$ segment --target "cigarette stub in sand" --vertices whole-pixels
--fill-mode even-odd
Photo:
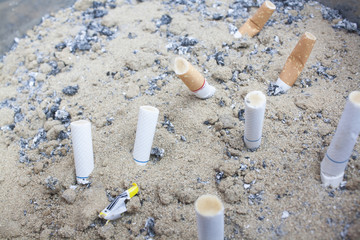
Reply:
[[[177,75],[185,84],[198,98],[205,99],[211,97],[215,92],[215,88],[209,84],[199,71],[196,70],[188,61],[181,57],[176,57],[175,59],[174,66],[174,70]]]
[[[150,156],[151,149],[156,128],[159,112],[157,108],[150,106],[141,106],[139,111],[136,135],[133,153],[133,157],[135,162],[139,165],[146,165],[149,160]]]
[[[91,125],[89,121],[84,120],[80,120],[71,123],[71,131],[73,146],[74,157],[75,161],[76,174],[77,184],[85,184],[90,183],[88,179],[90,175],[94,168],[93,148],[92,144]]]
[[[343,179],[344,171],[347,165],[349,157],[351,156],[354,147],[358,136],[360,133],[360,91],[354,91],[350,93],[342,115],[337,127],[336,132],[326,153],[321,163],[321,175],[322,183],[326,186],[331,186],[335,188],[339,186]]]
[[[266,97],[262,92],[258,91],[252,91],[246,95],[245,100],[245,124],[244,141],[247,148],[252,149],[256,149],[260,146],[261,142],[263,124],[266,104]]]
[[[218,197],[214,195],[207,194],[201,196],[196,200],[195,205],[195,209],[197,218],[198,236],[199,240],[224,240],[224,207],[221,201]]]
[[[299,41],[288,58],[282,71],[280,74],[276,84],[281,87],[284,92],[288,91],[293,85],[296,81],[298,77],[303,69],[310,55],[314,45],[316,41],[316,37],[312,34],[306,31],[301,37]]]
[[[276,7],[273,3],[269,1],[265,1],[252,17],[251,17],[239,28],[238,32],[235,33],[235,38],[240,38],[245,35],[252,37],[259,33],[273,13],[275,11]]]

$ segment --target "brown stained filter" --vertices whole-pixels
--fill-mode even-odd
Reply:
[[[310,55],[314,45],[316,41],[316,37],[312,34],[306,31],[302,36],[290,55],[287,60],[281,73],[279,77],[283,82],[290,86],[291,86],[295,83],[297,79],[304,67]]]
[[[203,87],[204,83],[205,83],[205,79],[201,74],[201,73],[194,68],[188,61],[181,57],[176,57],[175,60],[174,68],[175,72],[178,76],[186,85],[193,92],[198,90]]]
[[[250,18],[240,27],[239,32],[243,35],[247,35],[251,37],[255,36],[264,26],[273,13],[275,11],[276,7],[273,3],[269,1],[265,1],[252,17]]]

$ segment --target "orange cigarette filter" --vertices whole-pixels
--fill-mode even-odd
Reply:
[[[304,67],[310,55],[314,45],[316,41],[316,37],[312,34],[306,31],[301,37],[299,41],[288,58],[281,73],[280,74],[279,78],[290,87],[295,83],[297,79]]]
[[[252,17],[250,18],[240,27],[239,32],[243,35],[247,35],[251,37],[252,37],[259,33],[273,13],[275,11],[276,7],[273,3],[269,1],[265,1]]]
[[[205,82],[205,79],[200,72],[195,69],[188,61],[181,57],[176,57],[175,59],[174,68],[175,72],[179,78],[183,81],[190,90],[194,92],[200,89],[204,86]]]

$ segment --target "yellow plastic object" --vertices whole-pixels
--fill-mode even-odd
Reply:
[[[131,184],[134,186],[128,189],[129,197],[131,198],[138,193],[139,189],[136,183]]]

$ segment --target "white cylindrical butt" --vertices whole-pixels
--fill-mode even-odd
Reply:
[[[333,187],[338,187],[342,180],[343,179],[344,171],[347,165],[349,157],[351,156],[354,147],[358,136],[360,132],[360,91],[354,91],[350,93],[350,94],[337,128],[337,129],[329,147],[326,154],[321,163],[321,171],[322,181],[325,186],[331,185]]]
[[[94,162],[92,141],[91,128],[91,122],[84,120],[80,120],[71,123],[71,131],[73,146],[74,155],[76,172],[76,179],[79,184],[85,184],[89,183],[88,179],[90,175],[94,168]]]
[[[199,98],[204,99],[211,98],[209,97],[213,96],[216,90],[215,87],[212,86],[208,84],[207,80],[205,79],[203,86],[198,90],[196,91],[194,91],[194,95]]]
[[[245,124],[244,141],[247,148],[252,149],[256,149],[260,146],[261,142],[263,124],[266,104],[266,97],[262,92],[258,91],[252,91],[246,95],[245,100]]]
[[[135,141],[133,153],[133,157],[135,162],[139,165],[146,165],[149,160],[152,144],[155,133],[159,112],[157,108],[150,106],[141,106],[139,112]]]
[[[195,209],[197,218],[198,236],[199,240],[224,240],[224,207],[221,201],[216,195],[210,195],[206,194],[208,195],[203,195],[198,198],[195,203]]]

